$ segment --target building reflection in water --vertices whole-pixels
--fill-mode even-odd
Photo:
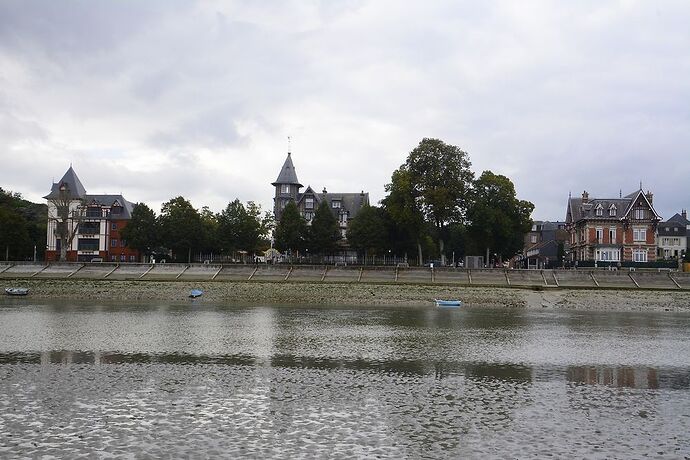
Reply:
[[[567,368],[567,378],[569,382],[580,384],[597,385],[603,385],[622,388],[653,389],[659,389],[659,375],[657,369],[646,367],[634,367],[586,366],[572,366]]]

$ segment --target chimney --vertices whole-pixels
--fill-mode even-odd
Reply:
[[[584,203],[588,203],[589,201],[589,197],[588,192],[584,191],[583,190],[582,197],[582,202]]]
[[[684,208],[681,212],[682,217],[687,220],[687,210],[685,209]]]
[[[650,204],[654,203],[653,202],[653,194],[648,190],[646,194],[645,195]]]
[[[322,191],[323,194],[327,194],[327,190],[325,186]]]

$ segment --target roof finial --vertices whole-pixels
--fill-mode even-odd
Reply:
[[[287,136],[288,144],[288,155],[291,155],[291,136]]]
[[[622,198],[622,189],[619,189],[619,198]]]
[[[642,181],[640,181],[639,190],[642,190],[643,189],[642,185]]]

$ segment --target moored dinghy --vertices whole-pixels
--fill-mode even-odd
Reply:
[[[192,298],[197,298],[203,295],[203,291],[199,289],[191,289],[189,297]]]
[[[28,295],[29,290],[27,289],[29,288],[5,288],[5,292],[7,295],[18,296],[24,296]]]
[[[436,305],[437,307],[446,308],[459,308],[462,304],[463,303],[459,300],[445,300],[435,299]]]

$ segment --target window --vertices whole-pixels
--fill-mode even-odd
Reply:
[[[121,255],[120,257],[120,261],[125,262],[126,260],[126,255]]]
[[[116,248],[118,244],[118,240],[116,239],[112,239],[111,242],[111,247]]]
[[[601,204],[599,204],[596,208],[596,215],[598,216],[602,216],[603,214],[603,208]]]
[[[634,212],[635,219],[640,220],[642,220],[646,218],[646,214],[645,209],[643,209],[637,208],[639,209],[635,209],[635,214]]]
[[[537,243],[537,236],[536,234],[532,234],[530,237],[530,242],[534,244],[535,243]]]
[[[341,202],[338,200],[333,200],[332,203],[332,208],[335,209],[340,209],[341,207]]]
[[[127,241],[123,239],[119,242],[121,243],[121,247],[123,247],[123,248],[127,246]]]
[[[100,218],[102,214],[101,209],[100,207],[88,206],[86,212],[86,217],[89,218]]]
[[[110,259],[113,263],[114,262],[116,261],[116,257],[115,255],[111,255]]]
[[[595,232],[596,238],[596,243],[603,243],[603,228],[596,228]]]
[[[119,206],[115,206],[115,205],[111,208],[111,212],[113,215],[117,215],[122,214],[122,210],[123,208]]]
[[[616,249],[604,249],[596,251],[596,260],[603,261],[612,261],[616,262],[620,260],[620,250]]]
[[[638,242],[645,242],[646,240],[646,228],[639,227],[637,228],[633,228],[633,241]]]
[[[313,219],[314,215],[314,213],[312,212],[306,212],[305,211],[304,216],[307,221],[311,221]]]
[[[616,242],[616,229],[614,228],[610,228],[609,231],[609,243],[611,244],[615,244]]]
[[[313,209],[314,207],[314,199],[313,197],[309,197],[305,199],[305,209]]]
[[[609,216],[614,217],[617,215],[617,209],[615,205],[613,203],[609,208]]]
[[[99,251],[99,239],[93,238],[78,238],[78,251]]]
[[[647,251],[643,249],[634,249],[633,252],[633,261],[636,262],[647,262]]]
[[[342,224],[346,224],[348,220],[348,213],[346,212],[344,212],[340,214],[340,221]]]
[[[136,257],[134,255],[130,255],[129,258],[129,262],[134,262],[136,261]]]
[[[100,233],[100,222],[81,222],[79,225],[79,234],[94,235]]]
[[[111,225],[111,229],[113,230],[117,230],[117,223],[112,223]]]
[[[281,187],[281,193],[285,194],[289,194],[290,192],[290,185],[288,184],[282,184]]]

